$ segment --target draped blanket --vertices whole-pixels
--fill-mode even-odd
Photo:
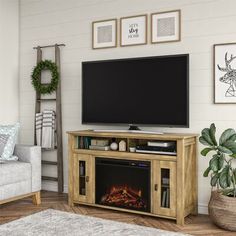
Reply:
[[[56,144],[56,138],[55,134],[56,128],[56,116],[54,111],[52,110],[45,110],[41,113],[36,113],[36,118],[35,116],[36,122],[36,138],[37,144],[38,146],[42,146],[42,148],[51,149],[55,148]]]

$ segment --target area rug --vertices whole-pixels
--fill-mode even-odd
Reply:
[[[49,209],[5,224],[0,226],[0,235],[3,236],[181,236],[185,234],[183,234],[160,230],[158,229],[123,223],[91,217]]]

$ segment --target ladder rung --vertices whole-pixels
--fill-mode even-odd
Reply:
[[[42,176],[42,180],[54,181],[58,181],[58,178],[56,177]]]
[[[37,99],[37,102],[48,101],[56,101],[56,98],[40,98],[42,99]]]
[[[42,160],[42,164],[49,165],[57,165],[57,162],[53,161],[50,161]]]

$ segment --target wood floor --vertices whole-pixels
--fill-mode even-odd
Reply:
[[[157,218],[146,216],[142,216],[134,214],[127,213],[123,213],[116,211],[102,209],[98,208],[83,206],[69,207],[67,203],[67,195],[44,191],[42,194],[42,204],[38,206],[33,205],[31,199],[25,199],[10,203],[6,204],[0,205],[0,225],[17,219],[49,208],[86,215],[112,220],[156,228],[170,231],[174,231],[186,233],[193,235],[216,236],[236,236],[236,232],[230,232],[224,231],[218,228],[211,223],[208,216],[202,215],[194,216],[190,216],[186,218],[186,225],[182,227],[176,225],[174,221]]]

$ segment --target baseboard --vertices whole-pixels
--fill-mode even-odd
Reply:
[[[42,181],[42,190],[52,191],[54,192],[58,192],[58,189],[57,182],[47,181]],[[68,193],[68,186],[66,185],[64,185],[64,193]]]
[[[203,204],[199,203],[198,206],[198,213],[200,214],[204,214],[208,215],[208,205],[207,204]]]

